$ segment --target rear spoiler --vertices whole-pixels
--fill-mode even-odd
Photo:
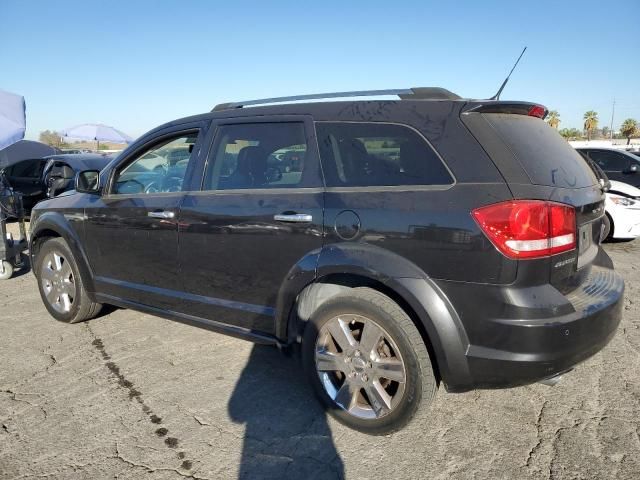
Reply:
[[[542,105],[525,102],[488,102],[479,104],[474,102],[470,104],[470,108],[464,110],[462,114],[475,113],[488,113],[513,114],[531,116],[544,119],[548,113],[548,109]]]

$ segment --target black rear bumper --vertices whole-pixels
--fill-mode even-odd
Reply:
[[[463,391],[472,388],[500,388],[529,384],[566,371],[600,351],[613,337],[621,320],[624,290],[624,282],[621,276],[609,268],[592,267],[592,271],[582,286],[569,294],[563,295],[550,285],[515,291],[506,287],[500,289],[501,295],[496,290],[474,286],[474,292],[460,295],[464,289],[458,284],[450,293],[456,292],[450,300],[456,307],[461,306],[460,316],[469,337],[469,344],[466,355],[471,381],[470,385],[456,384],[455,378],[447,387],[452,391]],[[503,303],[487,317],[482,305],[495,305],[497,295],[502,296]],[[520,312],[519,318],[514,318],[513,312]]]

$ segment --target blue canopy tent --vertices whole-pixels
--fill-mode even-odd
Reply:
[[[26,109],[24,97],[15,94],[0,90],[0,151],[6,147],[24,138],[26,126]]]

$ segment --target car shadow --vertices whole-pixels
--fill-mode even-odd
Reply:
[[[228,405],[229,415],[234,422],[246,424],[239,475],[239,479],[340,479],[344,478],[344,467],[333,441],[325,413],[305,378],[299,358],[286,357],[273,347],[254,345],[249,359],[236,385]]]

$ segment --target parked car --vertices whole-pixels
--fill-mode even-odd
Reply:
[[[46,164],[41,176],[41,182],[45,185],[46,197],[50,198],[70,190],[74,189],[74,180],[77,172],[85,170],[101,170],[114,158],[110,155],[102,154],[61,154],[45,157]]]
[[[640,188],[640,158],[634,154],[621,150],[601,148],[578,148],[577,150],[598,165],[605,172],[609,179],[629,184]]]
[[[78,149],[68,148],[66,149],[60,149],[60,153],[63,154],[84,154],[91,153],[91,151],[87,149]]]
[[[611,185],[609,190],[606,194],[605,209],[608,223],[605,227],[604,238],[609,239],[634,239],[640,236],[640,189],[624,183],[615,181],[610,181]]]
[[[42,158],[31,158],[22,160],[5,168],[0,172],[14,191],[19,192],[22,196],[22,201],[24,210],[27,216],[34,206],[45,197],[45,188],[42,181],[42,176],[46,163],[46,159]]]
[[[76,193],[44,201],[34,208],[30,251],[41,299],[56,320],[73,323],[93,318],[105,303],[136,309],[214,331],[287,349],[299,345],[307,377],[328,411],[347,426],[372,434],[389,433],[425,415],[440,383],[451,392],[522,385],[540,381],[549,384],[604,347],[614,335],[620,321],[624,284],[599,242],[605,210],[603,188],[580,156],[543,120],[547,109],[533,103],[462,99],[443,89],[402,90],[400,100],[293,103],[257,106],[261,102],[222,104],[209,113],[173,121],[143,135],[102,171],[83,171],[77,176]],[[149,153],[190,145],[185,167],[172,173],[135,168]],[[270,155],[296,150],[298,172],[268,176]]]

